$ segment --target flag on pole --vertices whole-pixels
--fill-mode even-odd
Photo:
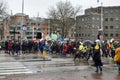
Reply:
[[[97,30],[103,32],[103,27],[99,29]]]

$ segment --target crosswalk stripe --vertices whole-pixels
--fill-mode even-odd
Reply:
[[[23,63],[17,62],[1,62],[0,65],[0,75],[14,74],[22,74],[29,73],[33,73],[33,72],[22,64]]]

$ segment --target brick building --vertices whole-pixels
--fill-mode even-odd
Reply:
[[[11,39],[11,40],[15,39],[17,40],[24,39],[22,40],[27,39],[29,40],[35,38],[38,32],[42,32],[43,34],[44,30],[47,30],[47,27],[43,25],[43,20],[39,17],[35,17],[29,18],[29,16],[24,14],[23,15],[20,13],[18,13],[14,15],[8,17],[3,20],[3,25],[4,31],[3,29],[4,34],[2,35],[4,35],[4,39],[3,40]],[[47,31],[46,32],[47,34]]]

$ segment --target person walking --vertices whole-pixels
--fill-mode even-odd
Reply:
[[[10,56],[12,48],[12,44],[11,40],[9,40],[8,45],[8,53]]]
[[[68,47],[67,43],[64,43],[62,47],[63,52],[62,53],[65,58],[68,51]]]
[[[114,62],[116,62],[118,69],[119,74],[120,72],[120,42],[117,49],[116,47],[114,59]]]
[[[100,72],[98,71],[102,72],[102,68],[103,64],[101,60],[100,47],[98,43],[97,42],[94,48],[94,51],[93,56],[94,66],[96,67],[96,71],[94,72]]]
[[[84,53],[83,52],[85,48],[84,49],[83,43],[80,43],[78,50],[79,50],[79,57],[82,58],[84,57]]]
[[[18,41],[16,41],[15,46],[15,52],[18,57],[20,54],[19,50],[20,52],[20,45]]]

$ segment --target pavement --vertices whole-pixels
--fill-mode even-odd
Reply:
[[[95,71],[95,67],[91,66],[92,62],[92,60],[89,60],[88,63],[83,61],[84,60],[76,60],[76,64],[73,60],[73,58],[51,58],[51,56],[49,55],[47,56],[47,60],[43,60],[41,57],[41,55],[32,54],[28,54],[19,56],[10,56],[9,54],[5,54],[3,51],[0,55],[0,80],[120,80],[120,75],[117,70],[116,64],[113,62],[112,58],[102,58],[103,63],[104,63],[103,67],[103,71],[101,73],[99,72],[97,73],[93,71]]]

